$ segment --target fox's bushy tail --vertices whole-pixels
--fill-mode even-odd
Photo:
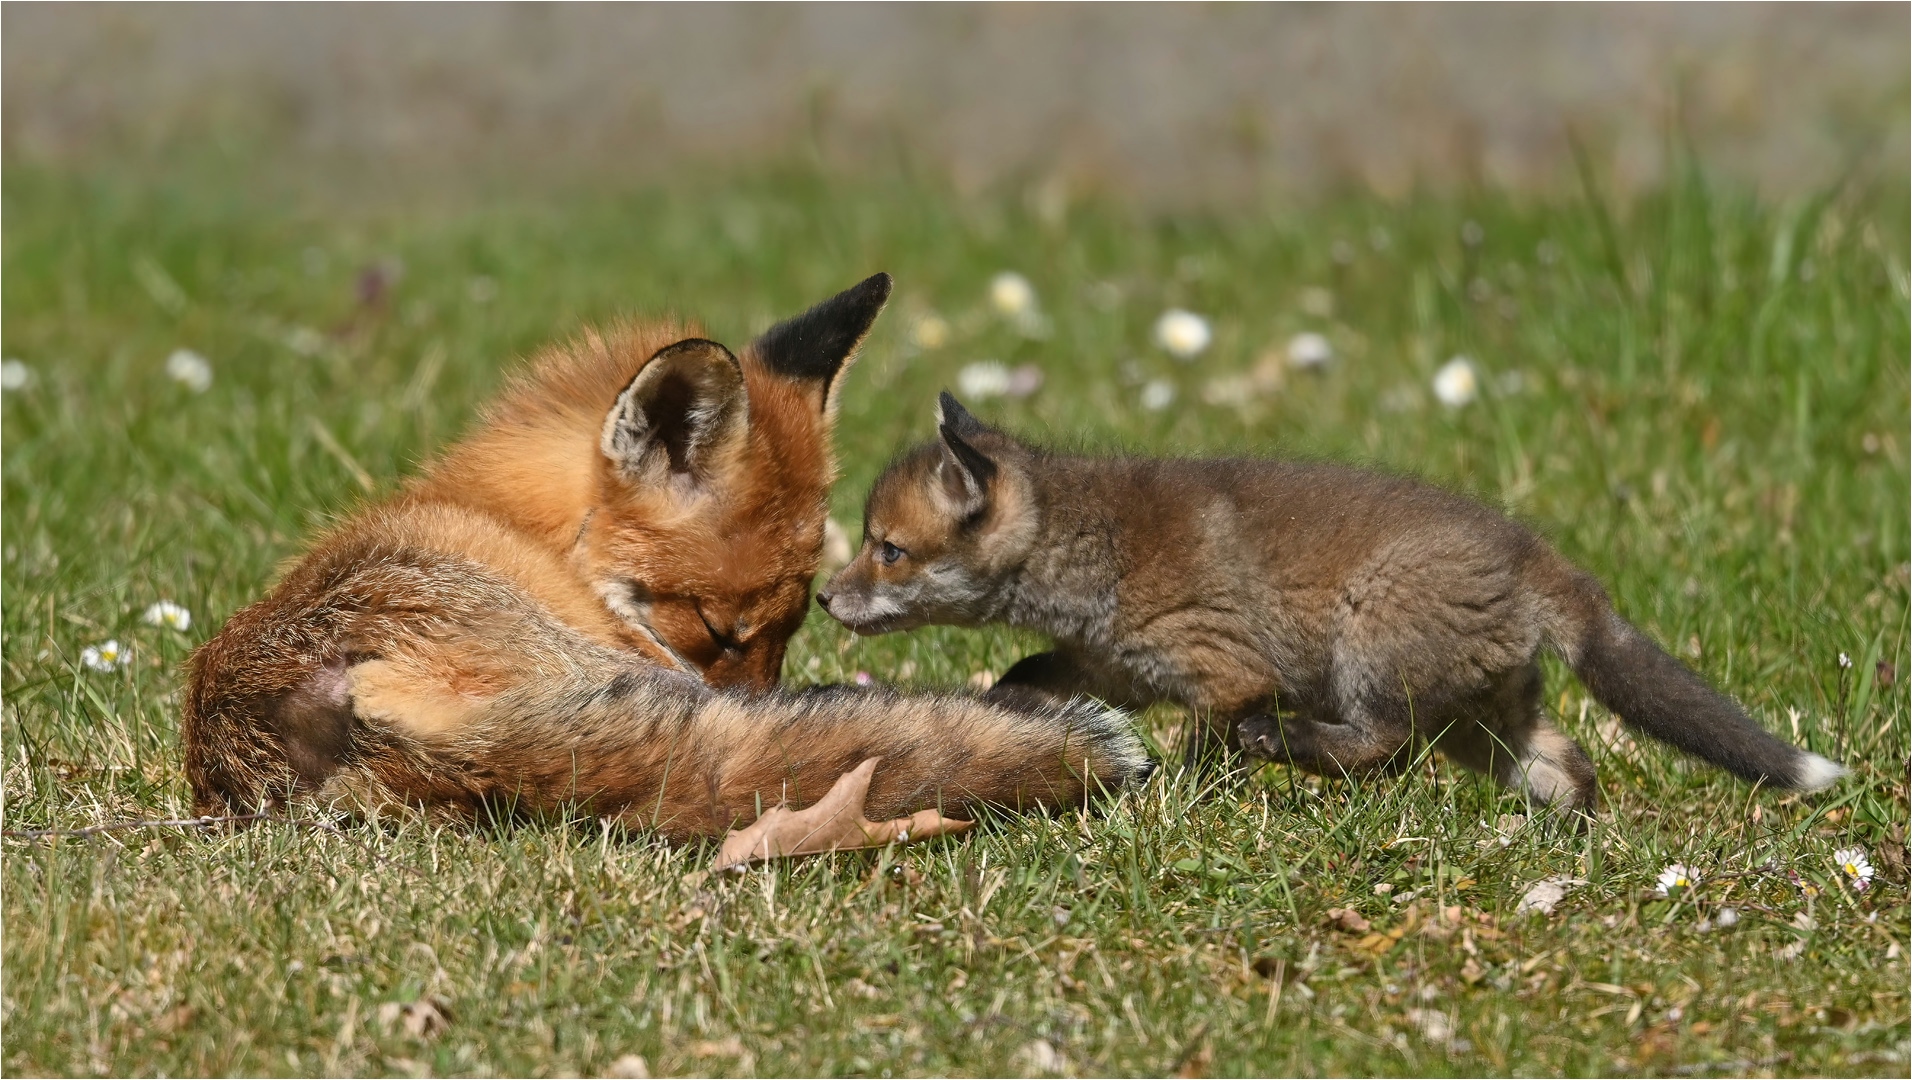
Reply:
[[[1626,722],[1654,738],[1726,770],[1747,781],[1805,791],[1824,789],[1848,772],[1830,759],[1794,746],[1766,731],[1730,698],[1717,691],[1613,610],[1603,588],[1590,576],[1549,551],[1549,564],[1541,571],[1542,591],[1557,604],[1551,633],[1556,646],[1595,699]]]
[[[752,696],[721,693],[649,672],[628,672],[606,680],[583,671],[543,680],[498,697],[477,721],[443,741],[424,739],[369,722],[354,731],[352,763],[331,778],[323,793],[376,805],[395,801],[481,816],[488,812],[538,813],[574,807],[678,838],[717,835],[782,802],[801,807],[822,797],[839,777],[869,757],[881,757],[864,809],[875,820],[935,807],[958,818],[986,806],[1018,810],[1083,804],[1099,790],[1117,791],[1145,779],[1152,766],[1126,715],[1088,702],[1042,711],[1006,707],[958,694],[902,694],[882,689],[843,687]]]

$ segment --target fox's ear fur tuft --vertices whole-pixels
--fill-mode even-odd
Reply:
[[[766,331],[752,346],[757,359],[778,375],[816,384],[819,409],[828,409],[834,380],[859,348],[892,292],[893,280],[887,273],[879,273]]]
[[[967,410],[949,391],[945,390],[938,395],[937,420],[939,428],[946,427],[953,429],[959,436],[970,437],[989,430]]]
[[[943,410],[940,417],[939,432],[944,453],[938,472],[942,492],[958,516],[966,521],[978,516],[988,505],[989,486],[997,474],[997,464],[966,439],[984,430],[946,391],[942,396]],[[952,419],[948,406],[953,406],[958,418]]]
[[[645,364],[620,395],[606,419],[601,438],[601,451],[627,480],[646,486],[665,486],[677,481],[699,486],[710,473],[717,457],[745,435],[748,424],[747,392],[738,359],[721,344],[703,339],[687,339],[661,349]]]

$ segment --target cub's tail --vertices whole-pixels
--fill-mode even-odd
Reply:
[[[1824,757],[1793,746],[1766,731],[1733,700],[1720,693],[1613,610],[1603,588],[1590,576],[1549,551],[1548,565],[1539,571],[1543,594],[1552,597],[1556,607],[1550,630],[1555,646],[1595,698],[1629,724],[1655,738],[1750,781],[1803,791],[1823,789],[1848,773],[1844,767]]]
[[[953,694],[928,695],[846,687],[745,696],[720,693],[652,672],[629,672],[608,679],[580,672],[522,687],[495,699],[482,716],[450,737],[426,739],[371,722],[356,723],[348,763],[327,781],[320,792],[374,805],[394,801],[468,812],[538,812],[573,806],[679,838],[719,835],[781,802],[800,807],[821,798],[838,778],[868,757],[881,757],[864,810],[873,821],[933,808],[961,818],[985,806],[1016,810],[1084,804],[1098,790],[1116,791],[1143,781],[1154,767],[1124,714],[1083,702],[1045,711],[1012,708]]]

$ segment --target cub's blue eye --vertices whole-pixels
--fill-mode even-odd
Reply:
[[[907,552],[886,540],[881,545],[878,552],[880,560],[884,565],[892,565]]]

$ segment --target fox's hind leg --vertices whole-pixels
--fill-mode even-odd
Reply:
[[[1491,688],[1456,710],[1444,730],[1426,729],[1443,755],[1465,767],[1491,776],[1504,785],[1524,791],[1533,801],[1570,811],[1591,813],[1596,809],[1598,791],[1594,766],[1582,748],[1543,717],[1541,706],[1542,677],[1538,665],[1530,663],[1507,674]]]

